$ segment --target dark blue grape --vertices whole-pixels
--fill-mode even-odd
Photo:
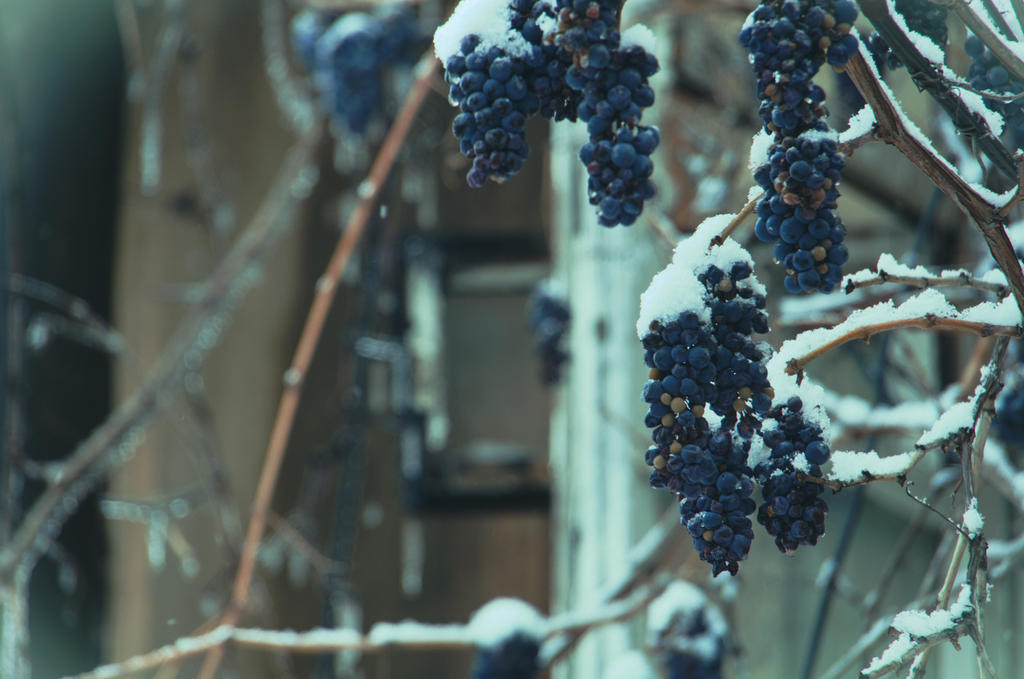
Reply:
[[[722,572],[735,573],[748,552],[753,536],[750,518],[756,507],[750,496],[753,486],[747,461],[750,439],[771,403],[772,392],[763,363],[766,355],[750,336],[768,331],[764,300],[748,262],[739,261],[723,269],[710,264],[697,275],[697,284],[704,286],[703,302],[711,322],[705,324],[694,310],[685,310],[669,322],[655,321],[644,338],[645,360],[652,372],[642,394],[649,407],[645,423],[652,428],[653,446],[645,452],[645,462],[654,468],[650,478],[651,487],[664,487],[681,497],[681,518],[701,559],[710,562],[714,576]],[[722,418],[720,428],[713,431],[704,416],[708,407]]]
[[[407,8],[382,8],[371,12],[351,12],[338,16],[337,12],[316,12],[308,9],[296,15],[292,23],[293,48],[300,62],[313,71],[314,81],[324,108],[352,134],[362,135],[371,119],[383,115],[387,89],[384,84],[391,70],[410,67],[425,46],[426,38],[416,21],[415,15]]]
[[[479,647],[475,654],[471,679],[535,679],[540,673],[538,654],[540,646],[538,640],[517,632],[495,647]]]
[[[534,333],[534,350],[541,362],[541,380],[546,385],[557,384],[561,379],[564,364],[568,361],[569,355],[562,345],[563,339],[569,329],[571,318],[570,310],[566,300],[550,291],[547,286],[542,284],[535,289],[529,300],[528,311],[529,323]],[[652,393],[650,398],[657,400],[658,396]]]
[[[761,484],[763,501],[758,510],[757,519],[775,539],[776,545],[781,552],[793,551],[801,545],[814,545],[825,532],[825,520],[828,508],[822,496],[823,486],[807,480],[795,467],[794,458],[801,453],[809,465],[808,474],[813,477],[821,477],[820,466],[829,460],[830,450],[823,440],[821,427],[805,420],[801,398],[793,397],[769,412],[768,417],[777,426],[764,428],[760,436],[772,454],[753,470]]]
[[[1007,94],[1014,95],[1024,93],[1024,83],[1014,78],[1002,67],[988,48],[976,36],[969,36],[965,44],[965,49],[973,59],[968,71],[968,79],[973,87],[982,90],[992,91],[1000,95]],[[1014,99],[1007,101],[1000,101],[996,99],[986,99],[986,106],[1004,116],[1008,129],[1014,134],[1016,145],[1019,147],[1024,139],[1024,99]]]

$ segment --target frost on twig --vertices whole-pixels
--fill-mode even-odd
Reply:
[[[981,336],[1003,335],[1020,336],[1024,331],[1021,326],[1021,314],[1014,301],[1008,298],[1000,302],[986,302],[961,310],[956,309],[937,290],[927,289],[911,297],[897,306],[890,299],[867,308],[854,311],[842,322],[832,327],[807,330],[783,344],[778,353],[784,356],[788,374],[799,374],[808,363],[841,345],[855,339],[868,340],[873,334],[902,328],[910,328],[973,332]]]
[[[903,668],[917,655],[930,647],[948,640],[954,642],[968,633],[974,617],[974,609],[971,603],[971,588],[965,585],[961,590],[956,603],[947,610],[937,610],[929,613],[921,610],[908,610],[897,614],[890,627],[897,635],[881,655],[874,658],[862,672],[861,676],[872,679]]]
[[[906,476],[921,460],[929,450],[937,449],[962,451],[973,444],[985,408],[990,407],[1002,386],[999,380],[999,366],[1006,346],[995,352],[989,363],[982,368],[980,381],[971,397],[948,407],[915,442],[915,450],[883,457],[874,451],[865,452],[835,451],[832,455],[832,466],[824,482],[835,489],[880,480],[894,480],[904,484]]]
[[[964,269],[944,270],[936,275],[921,266],[911,267],[901,264],[889,253],[882,253],[874,269],[863,269],[846,276],[841,286],[847,294],[861,288],[889,283],[924,288],[958,286],[972,287],[984,291],[994,293],[1001,298],[1009,292],[1005,276],[999,269],[994,269],[979,277],[974,276]]]

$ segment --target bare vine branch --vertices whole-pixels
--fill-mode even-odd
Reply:
[[[234,625],[247,603],[258,550],[269,514],[270,506],[301,394],[301,388],[315,351],[342,274],[363,233],[400,149],[436,76],[438,64],[431,51],[422,58],[417,68],[419,74],[396,117],[366,178],[360,186],[359,201],[348,222],[324,273],[317,282],[315,295],[291,364],[286,372],[284,389],[274,422],[260,475],[228,608],[221,617],[221,625]],[[209,678],[213,676],[221,660],[224,646],[216,646],[205,662],[199,676]]]

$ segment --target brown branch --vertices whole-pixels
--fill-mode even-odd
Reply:
[[[741,210],[726,226],[721,233],[717,235],[711,240],[710,247],[721,245],[743,222],[756,208],[757,203],[766,195],[763,191],[759,195],[747,202]]]
[[[879,270],[876,278],[854,281],[848,279],[843,288],[847,295],[858,289],[890,283],[921,288],[948,287],[958,286],[969,287],[988,292],[992,292],[1001,298],[1009,293],[1009,289],[1005,284],[988,282],[977,279],[964,270],[957,277],[927,276],[913,276],[891,275]]]
[[[254,500],[228,608],[220,619],[222,624],[233,626],[245,607],[256,562],[256,556],[264,531],[271,502],[301,394],[301,389],[344,270],[369,221],[389,173],[436,75],[439,64],[430,52],[423,57],[418,66],[419,76],[411,88],[381,147],[366,179],[360,186],[359,201],[346,226],[324,273],[317,282],[315,295],[290,366],[286,372],[284,389],[270,436]],[[216,646],[203,665],[199,677],[212,679],[222,657],[223,646]]]
[[[875,679],[890,673],[903,667],[916,656],[945,641],[954,641],[969,633],[969,615],[965,615],[952,627],[943,629],[928,635],[915,638],[911,637],[911,645],[892,659],[874,668],[870,671],[862,671],[860,676],[866,679]]]
[[[873,110],[876,121],[876,135],[882,140],[895,146],[922,171],[977,224],[996,263],[1006,276],[1018,307],[1024,316],[1024,275],[1005,230],[1006,215],[998,208],[989,203],[957,174],[949,165],[933,155],[932,151],[906,128],[898,108],[864,59],[862,54],[857,54],[847,64],[846,71]]]
[[[977,13],[962,0],[948,0],[948,1],[935,4],[941,4],[950,8],[958,17],[989,49],[998,62],[1008,71],[1015,80],[1024,80],[1024,65],[1007,46],[1003,39],[988,26],[981,16]]]
[[[787,361],[786,373],[794,375],[802,371],[808,363],[843,344],[856,339],[867,341],[875,334],[905,328],[924,329],[942,331],[956,331],[969,332],[985,337],[996,335],[1015,337],[1020,337],[1024,332],[1020,326],[1011,326],[995,325],[952,318],[925,316],[877,323],[856,328],[814,349],[799,357]]]

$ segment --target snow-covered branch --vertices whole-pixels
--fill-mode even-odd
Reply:
[[[1010,299],[997,303],[986,302],[958,311],[938,291],[928,289],[914,296],[897,306],[890,300],[853,312],[841,323],[833,327],[808,330],[783,344],[780,350],[789,374],[799,374],[809,362],[854,339],[867,340],[875,334],[903,328],[909,328],[969,332],[985,337],[995,335],[1020,336],[1023,332],[1019,310]]]
[[[889,283],[924,288],[960,286],[969,287],[996,294],[1000,298],[1009,293],[1005,275],[1000,271],[995,269],[981,277],[975,277],[964,269],[945,270],[936,275],[921,266],[910,267],[900,264],[889,253],[883,253],[879,258],[875,269],[864,269],[847,275],[841,285],[847,294],[861,288]]]
[[[883,676],[904,667],[925,650],[945,641],[955,642],[968,633],[973,620],[974,610],[970,603],[970,588],[965,587],[961,592],[958,602],[948,610],[939,610],[928,612],[917,610],[904,611],[896,615],[891,625],[892,630],[898,634],[881,655],[874,658],[862,672],[860,676],[871,679]]]
[[[997,196],[983,187],[967,184],[950,163],[941,157],[927,138],[902,111],[888,87],[879,78],[865,47],[861,44],[861,52],[849,61],[846,71],[874,112],[877,137],[893,145],[921,170],[977,224],[996,263],[1006,275],[1019,309],[1024,310],[1024,275],[1005,231],[1008,210],[1019,197],[1019,188],[1008,195]],[[1019,180],[1019,169],[979,116],[963,109],[964,105],[957,99],[960,107],[951,112],[966,118],[972,127],[983,131],[974,139],[981,149],[990,151],[989,156],[997,160],[1005,160],[1003,171]],[[884,0],[872,0],[860,3],[863,10],[881,32],[880,22],[892,23]],[[908,42],[900,29],[894,30],[903,43]],[[931,63],[918,55],[921,62]]]

